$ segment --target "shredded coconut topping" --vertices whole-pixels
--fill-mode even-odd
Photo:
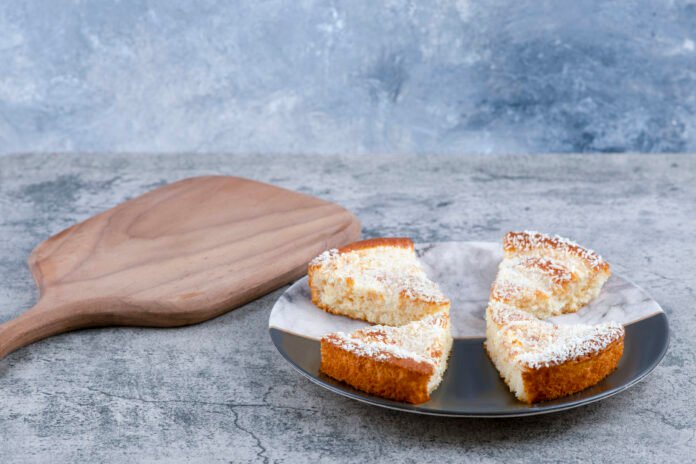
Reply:
[[[597,294],[607,275],[608,265],[598,254],[562,237],[548,235],[533,231],[509,232],[504,239],[505,258],[501,263],[492,290],[487,312],[489,324],[495,324],[498,339],[511,359],[520,365],[532,368],[537,368],[559,364],[601,351],[624,335],[624,328],[618,323],[607,323],[594,326],[588,325],[559,326],[538,318],[560,313],[566,308],[575,310]],[[595,278],[599,275],[604,276],[604,280]]]
[[[449,335],[449,317],[444,313],[439,313],[399,327],[378,325],[365,328],[352,333],[336,332],[326,335],[324,339],[344,350],[351,352],[359,356],[369,357],[379,361],[385,361],[395,358],[412,360],[419,363],[426,363],[434,367],[439,363],[444,343],[443,339]]]
[[[568,282],[572,281],[574,276],[570,270],[560,262],[544,257],[527,257],[515,261],[513,265],[518,268],[525,271],[539,274],[542,278],[548,278],[555,286],[561,286]]]
[[[338,249],[333,248],[325,251],[320,254],[310,261],[311,266],[317,265],[322,265],[329,262],[337,257],[339,253]]]
[[[436,283],[430,280],[423,269],[413,249],[384,246],[375,248],[355,250],[342,253],[335,249],[327,250],[312,260],[309,265],[325,267],[334,277],[358,280],[368,283],[376,283],[388,290],[393,290],[408,298],[438,303],[449,301],[444,295]]]
[[[513,322],[530,321],[539,321],[536,317],[526,312],[515,307],[499,301],[492,300],[489,303],[487,311],[489,312],[494,322],[500,326],[506,326]]]
[[[502,300],[506,301],[523,297],[528,290],[525,288],[506,280],[498,280],[493,284],[491,298],[498,301]]]
[[[535,231],[526,230],[521,232],[511,232],[506,235],[504,239],[504,249],[507,251],[531,251],[541,249],[552,249],[564,254],[576,256],[584,260],[593,268],[606,267],[607,263],[601,256],[592,250],[584,248],[575,242],[566,238],[556,235],[549,235]]]
[[[542,321],[534,322],[518,322],[512,323],[505,327],[506,334],[510,341],[510,354],[518,363],[533,368],[551,366],[599,352],[624,335],[624,329],[620,324],[612,322],[595,326],[585,325],[559,326]]]
[[[328,338],[344,350],[349,351],[359,356],[365,356],[380,361],[386,361],[392,358],[409,359],[418,362],[424,362],[433,365],[433,360],[407,350],[397,345],[376,341],[369,342],[356,338],[352,338],[351,335],[341,332],[336,332]]]

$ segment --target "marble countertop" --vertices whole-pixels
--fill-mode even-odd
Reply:
[[[73,223],[163,183],[194,175],[218,173],[245,176],[334,200],[354,211],[363,222],[365,236],[405,234],[419,241],[471,240],[496,241],[510,228],[531,228],[567,235],[602,252],[618,272],[648,290],[667,312],[673,334],[670,349],[660,366],[642,383],[606,401],[550,416],[503,420],[462,420],[417,416],[372,407],[331,394],[301,377],[278,355],[267,334],[268,315],[283,288],[214,320],[195,326],[176,329],[107,328],[61,335],[17,351],[0,362],[0,462],[122,462],[126,460],[180,462],[364,462],[381,459],[397,462],[554,462],[681,462],[696,451],[696,319],[694,315],[696,245],[692,242],[696,225],[696,157],[672,155],[417,157],[254,157],[248,156],[28,155],[0,157],[0,321],[8,320],[33,304],[37,295],[25,259],[36,244]]]

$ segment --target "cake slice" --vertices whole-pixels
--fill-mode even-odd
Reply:
[[[450,302],[443,294],[437,285],[428,278],[415,253],[413,242],[407,238],[377,238],[354,243],[339,249],[328,250],[310,262],[308,272],[312,303],[328,312],[378,324],[399,326],[450,308]]]
[[[489,304],[486,311],[486,351],[505,382],[518,399],[530,403],[557,398],[580,391],[599,382],[616,368],[623,352],[624,330],[620,324],[610,323],[593,326],[587,325],[559,326],[542,319],[564,313],[575,312],[597,296],[611,273],[609,265],[597,254],[561,237],[526,231],[508,233],[503,240],[504,256],[491,289]]]
[[[443,378],[452,344],[448,311],[444,311],[398,327],[376,325],[349,333],[337,332],[326,335],[321,340],[321,372],[360,390],[389,399],[417,404],[428,401],[432,392],[437,388]]]
[[[508,232],[503,241],[504,257],[491,291],[491,300],[501,301],[531,313],[540,318],[544,318],[577,311],[598,295],[603,285],[611,275],[609,264],[592,250],[588,250],[569,240],[536,232]]]
[[[596,384],[614,371],[623,353],[624,329],[620,324],[610,323],[595,325],[557,325],[531,317],[525,312],[498,302],[491,302],[486,310],[487,338],[485,343],[486,351],[505,382],[519,400],[530,403],[553,399],[575,393]]]

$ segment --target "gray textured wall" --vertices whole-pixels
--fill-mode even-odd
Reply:
[[[245,2],[164,0],[88,1],[71,0],[7,0],[0,3],[0,153],[35,151],[77,151],[339,153],[432,153],[590,151],[696,151],[696,4],[685,1],[493,1],[318,1],[278,0]]]

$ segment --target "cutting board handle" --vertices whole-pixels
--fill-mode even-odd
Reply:
[[[76,303],[67,303],[61,304],[46,298],[42,298],[29,310],[17,317],[0,325],[0,359],[19,348],[34,342],[56,334],[89,326],[88,321],[79,311],[75,311]]]
[[[356,217],[338,205],[316,198],[247,179],[225,176],[205,176],[187,179],[160,187],[70,227],[39,244],[30,255],[29,265],[41,295],[36,306],[15,319],[0,325],[0,358],[21,347],[55,334],[89,327],[124,326],[175,327],[202,322],[242,305],[306,274],[308,261],[326,249],[339,247],[360,238],[360,224]]]

